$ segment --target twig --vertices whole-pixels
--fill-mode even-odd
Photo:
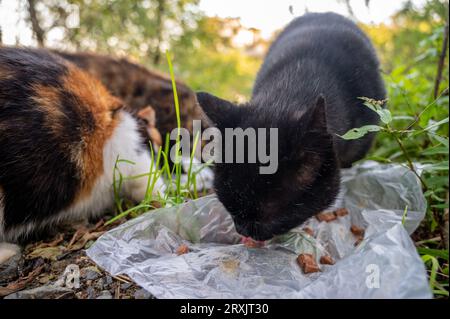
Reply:
[[[393,135],[396,141],[400,147],[408,163],[408,165],[411,171],[417,176],[420,181],[425,192],[429,189],[428,188],[425,182],[420,175],[421,174],[418,174],[414,167],[414,165],[403,143],[399,137],[394,133],[391,135]]]
[[[117,299],[120,299],[120,284],[117,284],[117,286],[115,292],[115,297],[113,298]]]
[[[29,19],[31,23],[32,27],[32,30],[36,38],[39,47],[44,47],[45,45],[45,31],[41,26],[36,8],[36,1],[34,0],[29,0],[27,1],[28,5],[28,11]]]
[[[444,36],[441,51],[438,62],[438,67],[435,81],[434,92],[434,98],[436,99],[439,93],[439,89],[442,78],[442,75],[444,67],[447,49],[447,47],[449,39],[449,23],[447,18],[447,21],[444,27]]]
[[[415,242],[416,247],[417,246],[431,242],[438,242],[442,241],[442,238],[440,236],[436,236],[438,237],[435,237],[428,239]]]
[[[416,116],[415,117],[414,121],[409,124],[405,130],[405,131],[409,130],[412,126],[418,122],[420,118],[428,109],[430,107],[434,105],[440,97],[446,95],[444,94],[448,94],[449,88],[448,86],[447,88],[443,90],[439,96],[437,97],[429,104]]]
[[[111,276],[117,280],[121,281],[125,283],[132,283],[131,279],[129,279],[123,275],[119,275],[115,276]]]

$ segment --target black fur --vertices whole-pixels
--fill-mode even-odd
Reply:
[[[281,234],[299,225],[308,218],[326,208],[334,201],[339,189],[339,167],[349,167],[354,162],[364,157],[371,145],[374,135],[369,135],[359,140],[345,141],[336,136],[354,128],[369,124],[377,124],[378,118],[376,114],[364,106],[358,97],[367,97],[380,100],[385,98],[385,89],[379,73],[379,63],[370,41],[354,23],[341,16],[331,13],[319,14],[311,13],[292,21],[273,43],[258,74],[250,102],[239,107],[206,93],[198,93],[197,97],[200,105],[212,123],[222,130],[226,127],[275,127],[279,129],[279,167],[275,175],[260,175],[257,169],[258,164],[215,164],[215,186],[218,197],[232,215],[237,229],[241,234],[261,240],[269,239],[274,235]]]

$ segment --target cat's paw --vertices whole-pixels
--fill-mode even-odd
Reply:
[[[143,178],[141,183],[136,183],[132,185],[130,191],[130,195],[133,200],[137,202],[141,202],[146,196],[147,195],[147,191],[151,191],[151,195],[154,197],[160,194],[164,194],[166,187],[165,183],[164,182],[161,178],[158,178],[155,183],[152,190],[148,190],[147,180],[145,183]]]

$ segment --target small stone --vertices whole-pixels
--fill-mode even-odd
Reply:
[[[150,299],[152,296],[149,292],[144,289],[138,289],[134,294],[134,298],[137,299]]]
[[[95,299],[112,299],[112,294],[107,290],[103,290],[105,291],[101,291],[100,295]]]
[[[44,276],[40,278],[39,281],[40,284],[44,284],[48,283],[50,279],[49,276]]]
[[[87,296],[85,297],[88,299],[94,299],[95,297],[95,291],[93,287],[92,286],[88,286],[90,287],[87,287],[86,292]]]
[[[111,276],[107,275],[105,278],[105,284],[107,285],[111,285],[113,282],[113,278]]]
[[[0,285],[14,280],[19,276],[19,269],[23,262],[24,261],[21,254],[19,253],[6,260],[4,263],[0,264]]]
[[[105,279],[101,278],[97,280],[94,285],[97,290],[103,290],[104,288],[104,280]]]
[[[5,297],[5,299],[57,299],[55,298],[67,299],[76,298],[74,291],[68,288],[57,286],[49,285],[39,287],[31,289],[24,290],[11,294]]]
[[[82,270],[84,273],[83,277],[87,280],[95,280],[99,278],[101,274],[100,274],[99,270],[95,267],[87,267]]]
[[[126,290],[132,286],[134,284],[130,283],[122,283],[120,287],[122,290]]]

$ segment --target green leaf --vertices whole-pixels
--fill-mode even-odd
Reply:
[[[447,203],[443,204],[439,204],[433,205],[430,207],[441,209],[449,208],[449,204]]]
[[[448,154],[449,152],[449,148],[444,146],[437,146],[439,147],[434,147],[423,151],[422,153],[421,151],[421,155],[428,156],[433,155],[444,154]]]
[[[382,110],[378,110],[377,112],[380,118],[380,119],[383,123],[388,124],[392,121],[392,116],[390,111],[386,109],[380,109]]]
[[[448,260],[449,256],[449,254],[448,250],[433,249],[421,247],[417,247],[417,249],[420,255],[427,255],[444,259],[444,260]]]
[[[360,138],[366,135],[367,133],[372,132],[376,132],[382,130],[383,128],[379,126],[375,125],[367,125],[359,128],[355,128],[350,130],[343,135],[341,135],[343,136],[337,135],[343,139],[347,140],[351,140]]]
[[[434,123],[428,126],[422,130],[420,130],[414,133],[414,135],[417,135],[424,132],[429,131],[435,128],[438,128],[440,125],[445,124],[449,122],[449,117],[446,118],[440,121]]]
[[[449,148],[449,141],[448,137],[443,137],[439,135],[435,134],[429,134],[429,136],[430,136],[448,148]]]
[[[132,161],[125,159],[119,159],[118,158],[117,163],[125,163],[133,165],[136,165],[136,163]]]
[[[424,167],[424,171],[430,172],[439,171],[448,171],[449,169],[449,161],[443,161],[441,162],[429,165]]]
[[[439,263],[437,259],[433,256],[428,254],[424,254],[426,255],[422,255],[422,259],[425,264],[428,264],[428,262],[431,262],[431,271],[429,276],[430,288],[433,289],[435,288],[436,284],[436,280],[437,272],[439,268]]]
[[[425,178],[427,186],[433,188],[444,187],[448,187],[449,182],[448,180],[448,176],[432,176],[434,177]]]
[[[363,104],[379,115],[380,119],[384,124],[388,124],[392,121],[392,117],[391,113],[388,109],[384,108],[383,107],[386,101],[379,101],[363,97],[359,98],[365,101]]]

